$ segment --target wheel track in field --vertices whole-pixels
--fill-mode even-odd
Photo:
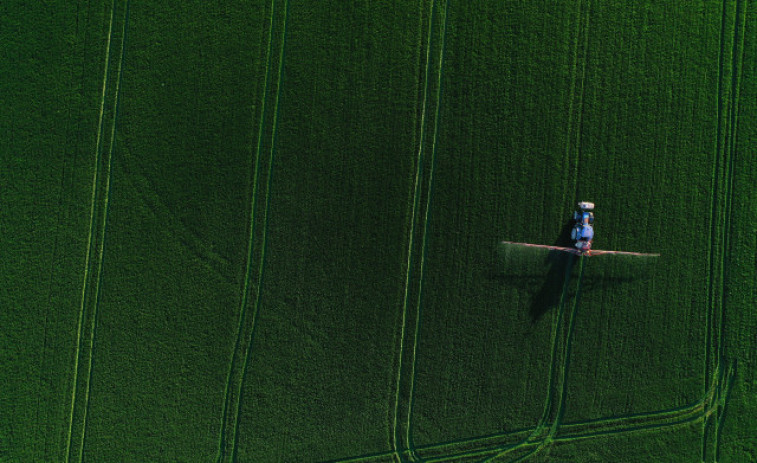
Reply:
[[[746,16],[747,2],[742,0],[736,2],[736,11],[732,52],[731,101],[729,108],[730,121],[729,126],[728,146],[725,147],[728,155],[727,164],[726,196],[723,253],[721,261],[722,304],[720,312],[718,354],[717,352],[718,366],[722,368],[722,362],[728,362],[731,370],[735,373],[736,361],[727,360],[725,349],[725,316],[727,297],[726,287],[729,276],[726,260],[731,253],[730,244],[730,235],[732,231],[734,166],[736,157],[736,139],[738,135],[738,118],[740,87],[743,71],[744,50],[746,31]],[[714,454],[715,462],[719,461],[720,436],[721,424],[724,418],[727,401],[733,382],[729,382],[724,394],[720,400],[715,419]],[[740,16],[739,11],[740,4],[742,6]],[[742,35],[739,40],[739,31]]]
[[[424,71],[420,124],[417,126],[420,133],[418,137],[418,148],[415,161],[415,173],[413,185],[412,204],[410,214],[406,266],[406,276],[404,288],[403,303],[401,310],[401,324],[399,346],[399,351],[397,355],[397,371],[395,383],[394,404],[390,442],[393,457],[402,462],[403,451],[400,447],[399,422],[400,394],[405,335],[407,327],[407,310],[409,298],[409,289],[412,260],[416,214],[420,199],[419,195],[421,178],[423,146],[425,130],[425,117],[427,109],[428,80],[429,76],[432,29],[433,7],[435,0],[431,0],[430,11],[428,17],[428,28],[426,48],[426,57]]]
[[[427,239],[429,219],[433,189],[433,180],[436,155],[436,148],[441,100],[443,63],[449,0],[444,0],[441,22],[442,26],[439,49],[435,111],[431,145],[431,156],[428,185],[427,189],[425,211],[423,220],[424,226],[421,243],[421,258],[418,281],[418,293],[416,301],[415,329],[413,338],[412,363],[410,374],[410,386],[409,399],[406,427],[406,441],[410,460],[414,462],[419,460],[415,450],[411,434],[412,428],[412,417],[414,402],[415,374],[417,362],[417,347],[420,329],[420,323],[422,304],[422,293],[424,274],[424,265],[427,248]],[[428,27],[431,31],[431,22]]]
[[[553,336],[552,345],[551,363],[546,396],[542,416],[530,435],[520,442],[512,446],[502,448],[498,452],[483,459],[481,463],[487,463],[494,460],[500,460],[516,453],[511,462],[522,461],[550,445],[558,428],[564,406],[564,399],[566,391],[567,370],[569,363],[570,348],[575,324],[575,316],[578,306],[585,259],[579,259],[579,273],[576,290],[576,294],[568,318],[567,327],[563,328],[568,293],[572,275],[573,267],[579,258],[571,254],[566,273],[557,320]],[[536,448],[519,457],[516,452],[536,444]],[[559,390],[555,407],[555,393]]]
[[[43,330],[43,344],[40,351],[40,358],[38,369],[36,390],[40,392],[45,362],[47,360],[49,315],[52,304],[53,292],[53,284],[56,272],[56,256],[58,255],[60,236],[59,232],[62,221],[62,211],[64,207],[64,199],[66,195],[67,185],[66,179],[69,168],[67,161],[69,148],[71,140],[71,123],[72,105],[69,99],[66,120],[65,139],[63,149],[63,163],[57,201],[57,212],[55,228],[53,233],[54,241],[52,250],[48,281],[48,294],[42,322]],[[41,452],[47,456],[47,441],[46,436],[43,432],[43,426],[38,424],[35,435],[38,443],[41,437],[45,441],[44,445],[36,449],[37,453]],[[76,23],[76,43],[83,41],[83,50],[86,50],[87,43],[86,38],[86,20],[83,30],[83,38],[79,39],[79,6],[77,2]],[[40,424],[41,393],[37,394],[37,406],[35,414],[35,422]],[[82,83],[85,67],[83,59],[79,76],[79,82]],[[69,79],[73,85],[74,79],[74,69],[69,72]],[[41,461],[45,458],[37,455],[36,460]],[[75,63],[75,54],[71,61]],[[76,117],[80,116],[81,107]]]
[[[222,416],[216,457],[216,461],[220,461],[225,457],[226,447],[226,430],[229,412],[237,408],[229,393],[232,387],[232,379],[235,364],[239,362],[237,358],[239,350],[244,338],[246,346],[248,337],[243,330],[247,306],[248,291],[251,278],[252,261],[253,255],[255,207],[257,194],[263,125],[265,125],[265,116],[273,41],[273,26],[275,9],[275,0],[272,0],[269,21],[269,31],[266,49],[264,80],[261,101],[261,108],[259,114],[256,148],[254,154],[253,171],[252,175],[253,181],[250,204],[248,231],[248,242],[246,250],[246,264],[239,309],[239,317],[236,331],[235,342],[228,368],[224,391]]]
[[[414,385],[415,365],[418,332],[420,324],[420,303],[427,236],[428,215],[430,204],[438,123],[443,43],[443,36],[440,51],[434,127],[432,137],[432,152],[426,192],[426,199],[420,250],[421,255],[419,271],[418,290],[415,312],[415,324],[412,353],[409,362],[411,366],[407,413],[405,423],[405,449],[401,448],[400,423],[400,408],[404,358],[406,354],[405,345],[408,328],[408,314],[411,296],[410,284],[413,267],[413,254],[417,252],[415,248],[415,223],[419,215],[422,191],[426,136],[426,115],[429,108],[428,100],[430,73],[432,57],[431,52],[433,32],[433,19],[436,0],[431,0],[428,15],[428,31],[426,41],[426,55],[423,78],[423,86],[418,141],[418,149],[416,154],[415,171],[409,227],[406,267],[406,274],[401,312],[401,324],[394,398],[394,407],[390,440],[393,458],[402,463],[406,452],[410,461],[416,461],[417,457],[413,448],[410,430],[412,409],[412,397]],[[446,2],[443,11],[446,26]],[[421,28],[423,23],[421,15]]]
[[[577,5],[576,20],[571,67],[571,71],[570,84],[568,98],[568,112],[563,165],[563,169],[565,176],[563,190],[566,197],[569,191],[568,187],[572,162],[571,159],[571,143],[573,139],[574,119],[574,105],[576,89],[578,77],[578,66],[579,46],[581,30],[581,21],[583,0],[579,0],[576,4]],[[574,184],[571,192],[576,195],[577,179],[577,167],[573,177]],[[581,89],[583,89],[583,77],[581,80]],[[576,140],[580,135],[580,129],[577,133]],[[564,217],[565,213],[564,207],[561,209]]]
[[[728,390],[732,387],[735,374],[733,365],[726,370],[718,371],[706,394],[694,403],[681,407],[653,412],[619,416],[561,424],[557,433],[553,436],[552,443],[565,443],[573,441],[620,435],[657,429],[676,427],[702,420],[715,412],[715,400],[720,396],[720,402],[724,404]],[[501,446],[498,441],[533,432],[534,427],[511,432],[420,446],[415,450],[437,453],[429,457],[424,457],[423,462],[430,463],[456,461],[478,456],[492,458],[498,453]],[[391,458],[395,452],[383,452],[330,461],[328,463],[353,463]],[[542,439],[525,440],[524,449],[543,445]],[[479,447],[465,451],[456,451],[453,447],[472,447]],[[532,456],[533,451],[519,458]]]
[[[178,241],[181,246],[196,257],[206,267],[224,278],[230,284],[234,284],[228,274],[232,263],[219,253],[209,249],[201,237],[183,224],[182,222],[165,202],[161,200],[157,189],[152,181],[143,171],[137,162],[133,162],[128,147],[122,142],[120,157],[116,160],[117,164],[124,173],[124,182],[130,186],[134,198],[142,201],[153,216],[161,221],[161,225]]]
[[[518,444],[520,449],[534,448],[512,461],[523,461],[546,447],[545,441],[549,438],[550,443],[556,444],[588,439],[681,426],[705,419],[716,412],[718,406],[724,406],[735,375],[735,369],[733,364],[726,369],[718,370],[705,395],[696,402],[686,406],[662,411],[613,417],[564,424],[552,425],[550,435],[541,439],[530,438],[542,432],[537,427],[500,434],[447,442],[419,447],[415,450],[426,453],[434,451],[442,454],[423,458],[425,463],[455,461],[477,457],[482,457],[490,459],[506,456],[501,454],[502,447],[497,441],[528,433],[530,434]],[[334,461],[341,463],[365,461],[392,456],[394,453],[378,453]],[[457,452],[450,447],[469,447],[478,444],[478,449]]]
[[[558,362],[557,357],[560,350],[560,328],[564,314],[566,301],[572,273],[572,269],[575,262],[575,256],[569,254],[566,266],[564,279],[560,302],[558,308],[557,315],[553,317],[552,325],[550,366],[547,383],[547,389],[542,414],[540,418],[529,434],[522,440],[514,444],[502,446],[496,449],[496,454],[492,456],[488,456],[484,461],[490,460],[494,458],[503,458],[517,451],[535,439],[539,440],[540,433],[542,434],[549,417],[552,408],[553,392],[555,385],[555,380],[556,370]],[[464,454],[459,456],[473,456],[476,454]]]
[[[551,441],[556,443],[636,432],[640,432],[662,428],[676,427],[707,419],[713,415],[717,415],[717,422],[722,421],[722,413],[718,415],[718,408],[724,408],[732,386],[735,373],[735,366],[732,362],[726,370],[718,367],[709,388],[701,399],[693,404],[682,408],[622,417],[612,417],[588,422],[570,423],[559,426],[554,426]],[[530,430],[521,430],[513,432],[420,447],[416,450],[425,450],[445,448],[457,445],[468,445],[482,441],[489,441],[520,434]],[[479,455],[490,455],[499,449],[484,449],[475,451],[461,452],[437,458],[423,459],[427,462],[448,461]],[[338,462],[359,461],[387,457],[390,453],[383,453],[351,458]],[[532,441],[526,438],[522,444],[523,447],[543,446],[543,440]],[[515,460],[520,461],[532,455],[533,451]],[[732,194],[729,190],[726,200],[730,203]],[[732,173],[733,158],[729,162],[729,169]],[[733,111],[730,117],[735,119],[737,111]],[[718,350],[722,349],[722,343],[718,343]],[[530,428],[532,435],[536,428]],[[722,322],[719,327],[722,332]]]
[[[266,57],[265,77],[258,129],[253,176],[252,198],[250,204],[247,255],[245,274],[239,309],[240,314],[237,329],[235,346],[229,366],[224,396],[224,405],[216,461],[236,461],[238,441],[239,417],[242,405],[242,395],[250,359],[262,294],[267,237],[267,227],[270,208],[270,196],[278,117],[278,111],[281,91],[288,10],[288,0],[284,0],[284,6],[278,63],[276,90],[273,112],[264,201],[265,206],[262,221],[262,229],[259,260],[257,269],[256,294],[249,323],[245,323],[248,312],[250,287],[254,254],[255,227],[254,227],[258,185],[260,173],[260,162],[263,133],[266,117],[266,105],[271,62],[273,53],[273,31],[276,0],[271,0],[271,13],[269,21],[269,33]]]
[[[718,122],[712,180],[710,246],[708,254],[709,280],[706,317],[705,356],[705,385],[709,380],[712,371],[721,371],[725,368],[724,363],[729,363],[729,370],[735,370],[735,363],[726,359],[725,340],[726,283],[728,276],[726,262],[730,249],[733,188],[733,175],[736,152],[736,140],[738,124],[738,104],[743,66],[744,43],[746,22],[746,2],[739,0],[735,4],[732,34],[726,34],[726,28],[730,26],[728,11],[729,2],[724,0],[721,20],[718,83]],[[701,461],[718,461],[721,424],[730,387],[727,387],[722,397],[718,394],[715,401],[715,413],[705,419],[702,426]],[[726,70],[726,35],[730,35],[730,64]],[[726,78],[727,70],[731,75]],[[708,452],[708,445],[713,449]]]
[[[727,397],[732,387],[736,369],[732,363],[728,368],[718,370],[706,394],[695,403],[682,407],[656,412],[646,413],[561,424],[561,412],[557,416],[558,425],[553,425],[549,435],[542,439],[525,439],[520,445],[520,449],[535,448],[511,461],[524,461],[552,443],[563,443],[572,441],[666,428],[682,425],[705,419],[714,413],[727,402]],[[482,456],[492,459],[503,457],[499,448],[484,444],[480,449],[446,454],[437,458],[425,459],[426,463],[453,461],[463,458]],[[468,445],[478,441],[504,439],[529,430],[521,430],[515,432],[469,440],[459,441],[457,445]],[[438,445],[424,447],[441,449],[456,443],[452,442]],[[538,429],[531,428],[531,436]],[[558,412],[563,411],[558,406]]]
[[[585,18],[585,23],[581,29],[583,34],[583,41],[582,46],[583,50],[581,76],[580,81],[579,98],[575,136],[576,158],[574,170],[574,183],[573,190],[576,196],[580,196],[579,183],[578,183],[580,167],[580,159],[582,151],[581,147],[583,115],[585,104],[585,89],[586,71],[588,60],[588,52],[589,48],[588,44],[591,10],[591,0],[587,0]],[[582,11],[581,6],[582,0],[579,4],[578,24],[581,25],[581,17]],[[579,40],[577,35],[576,41]],[[575,84],[575,77],[573,81]]]
[[[559,425],[559,417],[565,391],[566,370],[569,360],[569,352],[573,329],[573,324],[582,277],[584,261],[580,263],[580,272],[576,296],[569,318],[569,324],[563,346],[558,342],[557,337],[561,330],[565,308],[566,296],[575,259],[571,260],[567,269],[559,311],[553,327],[552,349],[547,394],[542,415],[531,435],[519,443],[501,449],[500,453],[484,459],[483,463],[503,458],[510,454],[518,451],[534,439],[538,439],[541,443],[536,450],[514,460],[518,461],[538,451],[545,445],[549,444]],[[573,168],[573,193],[578,196],[578,182],[581,150],[580,146],[586,70],[587,65],[589,26],[591,4],[589,0],[584,9],[582,1],[577,2],[576,21],[574,38],[568,110],[568,127],[566,131],[565,156],[566,183],[572,163],[570,153],[573,141],[575,144],[575,164]],[[558,359],[558,348],[562,353],[560,372],[560,394],[558,410],[546,436],[541,436],[553,412],[553,406],[556,368]],[[576,99],[576,87],[579,80],[578,73],[579,48],[583,49],[578,97],[578,110],[575,116],[574,100]]]
[[[274,106],[273,123],[266,184],[264,223],[261,247],[261,256],[258,270],[257,293],[252,320],[256,320],[262,298],[262,286],[264,274],[264,268],[267,239],[267,226],[271,205],[270,187],[272,180],[276,138],[278,123],[278,110],[282,83],[283,65],[285,56],[286,29],[288,13],[288,0],[284,0],[284,15],[280,54],[279,59],[276,100]],[[239,388],[239,399],[237,404],[236,421],[234,427],[234,433],[232,461],[236,461],[236,452],[238,441],[238,424],[242,403],[242,393],[247,375],[252,349],[252,345],[256,323],[253,322],[252,331],[242,370],[242,379]]]
[[[736,155],[736,140],[738,128],[738,114],[741,77],[743,73],[743,64],[747,2],[740,0],[736,2],[731,52],[731,80],[729,90],[728,122],[723,149],[725,169],[724,176],[724,210],[723,214],[722,245],[719,262],[720,278],[720,301],[718,317],[718,340],[716,352],[717,369],[722,371],[724,362],[729,362],[729,369],[735,370],[735,361],[726,360],[725,343],[725,316],[727,297],[726,289],[728,276],[728,270],[726,262],[730,253],[730,235],[732,228],[733,173]],[[713,456],[716,463],[719,459],[720,432],[731,383],[726,389],[722,397],[718,393],[716,413],[714,417]]]
[[[98,256],[97,283],[95,287],[94,306],[90,330],[90,352],[87,369],[88,375],[85,396],[84,422],[82,428],[82,439],[80,445],[80,462],[83,458],[85,441],[86,424],[89,408],[89,397],[91,389],[92,366],[96,331],[97,310],[99,306],[99,297],[103,276],[102,272],[108,211],[111,180],[112,159],[115,145],[116,128],[118,113],[119,90],[122,79],[122,74],[129,14],[129,0],[125,0],[124,5],[124,12],[121,36],[121,47],[118,67],[116,72],[117,76],[113,100],[113,120],[111,126],[105,181],[105,188],[103,208],[103,215],[100,235],[101,239]]]
[[[95,151],[95,163],[91,199],[89,228],[87,240],[87,245],[80,301],[75,357],[73,369],[74,373],[72,383],[69,419],[65,457],[66,462],[70,460],[70,451],[72,440],[72,432],[78,380],[78,368],[81,345],[81,335],[85,321],[84,313],[86,304],[86,296],[89,283],[89,270],[92,251],[92,238],[95,221],[95,211],[97,187],[99,182],[100,144],[104,114],[105,96],[106,92],[112,32],[113,15],[115,11],[115,0],[112,1],[111,12],[106,49],[105,63],[104,67]]]
[[[705,338],[704,387],[706,387],[710,377],[711,349],[713,333],[713,323],[715,302],[714,265],[713,259],[717,246],[716,230],[717,226],[717,188],[719,184],[717,180],[722,132],[722,121],[721,117],[723,102],[722,96],[724,49],[725,41],[724,37],[727,14],[727,0],[723,0],[720,33],[720,47],[718,67],[717,110],[718,117],[715,147],[715,154],[711,176],[710,217],[710,234],[709,238],[710,244],[707,254],[708,280],[707,306],[705,312]],[[701,451],[702,461],[704,461],[706,450],[705,430],[703,427],[702,447]]]
[[[559,432],[554,433],[549,439],[550,444],[562,443],[593,438],[598,438],[679,426],[702,420],[714,413],[718,405],[717,399],[723,390],[728,391],[732,387],[734,375],[733,367],[726,371],[720,371],[717,378],[712,383],[706,395],[696,402],[687,406],[658,412],[645,413],[563,424],[559,425]],[[426,459],[426,463],[454,461],[475,456],[485,456],[491,459],[499,457],[497,448],[487,448],[483,448],[471,451],[448,454],[437,458]],[[539,451],[547,447],[545,439],[525,440],[521,447],[534,449],[510,461],[523,461],[533,456]],[[521,433],[528,430],[521,430],[514,433],[509,433],[498,436],[488,436],[483,439],[492,440],[498,438],[505,438],[516,433]],[[469,444],[475,440],[460,441],[460,444]],[[435,447],[449,446],[451,444],[443,444]],[[726,401],[721,398],[720,402]]]
[[[107,153],[104,157],[102,148],[104,135],[106,96],[109,84],[111,55],[114,30],[113,26],[117,3],[112,0],[107,37],[95,151],[90,212],[90,220],[78,320],[77,339],[71,397],[71,404],[65,452],[65,459],[68,463],[76,456],[72,455],[75,432],[81,435],[75,436],[78,441],[78,461],[83,460],[87,415],[88,417],[94,343],[102,277],[104,246],[110,190],[112,157],[115,144],[115,136],[119,93],[122,74],[129,6],[128,0],[124,3],[119,59],[117,67],[112,107],[110,109],[112,119]],[[88,349],[86,353],[86,383],[81,385],[84,389],[84,398],[79,397],[79,365],[83,349]],[[81,418],[80,430],[74,430],[77,405],[81,399]],[[83,333],[85,329],[84,337],[88,337],[87,346],[83,346]],[[102,194],[102,205],[98,207],[97,198]],[[94,264],[92,260],[92,254],[96,254]]]

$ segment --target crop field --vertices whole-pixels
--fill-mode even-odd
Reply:
[[[130,0],[33,2],[7,1],[0,8],[0,462],[511,462],[757,462],[757,3],[753,1],[479,0],[352,1],[238,0],[229,2]],[[567,246],[576,201],[596,202],[596,249],[661,253],[657,259],[612,255],[591,257],[503,245],[502,240]]]

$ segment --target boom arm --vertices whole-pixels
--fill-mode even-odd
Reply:
[[[658,257],[661,255],[657,253],[643,253],[633,252],[617,251],[595,250],[590,250],[588,254],[592,256],[605,254],[628,255],[634,256],[653,257]]]
[[[584,252],[577,249],[557,246],[544,245],[518,242],[503,241],[500,243],[520,246],[540,248],[571,253],[576,255],[589,257],[592,256],[596,256],[605,254],[624,255],[647,257],[658,257],[661,255],[657,253],[644,253],[620,251],[596,250],[591,250]]]
[[[501,241],[502,244],[509,244],[521,246],[541,248],[552,250],[567,252],[578,255],[583,255],[583,253],[577,249],[564,247],[545,245],[526,243],[505,241]]]

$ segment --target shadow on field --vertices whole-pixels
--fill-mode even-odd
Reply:
[[[535,295],[529,308],[529,313],[532,323],[536,322],[548,311],[550,307],[555,307],[559,305],[566,274],[572,269],[571,260],[575,259],[575,256],[566,252],[556,251],[549,251],[545,259],[545,264],[549,265],[549,269],[541,287]],[[570,220],[565,222],[556,240],[551,244],[555,246],[568,247],[572,246],[572,241],[569,234],[575,222]]]
[[[523,288],[533,287],[540,283],[539,287],[535,291],[529,307],[529,313],[532,323],[536,323],[550,308],[559,306],[566,277],[570,279],[574,261],[578,257],[565,252],[544,250],[532,248],[521,248],[516,252],[509,250],[501,253],[497,262],[497,268],[492,271],[491,278],[501,283]],[[589,277],[585,276],[582,284],[584,291],[596,286],[605,287],[615,283],[634,281],[638,273],[631,273],[612,271],[600,271],[599,275]],[[570,232],[574,224],[573,220],[567,220],[563,226],[558,236],[551,245],[563,247],[572,247],[573,243],[570,237]],[[548,268],[546,273],[533,274],[533,270],[542,254],[544,257],[543,262]]]

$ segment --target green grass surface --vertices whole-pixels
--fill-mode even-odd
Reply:
[[[455,0],[400,2],[189,1],[177,3],[114,0],[51,5],[10,2],[0,5],[0,192],[0,461],[478,462],[751,461],[757,458],[757,342],[757,85],[757,7],[747,0],[685,4],[681,2],[470,2]],[[596,202],[596,248],[662,253],[658,259],[601,256],[586,258],[498,246],[501,239],[564,245],[576,200]]]

